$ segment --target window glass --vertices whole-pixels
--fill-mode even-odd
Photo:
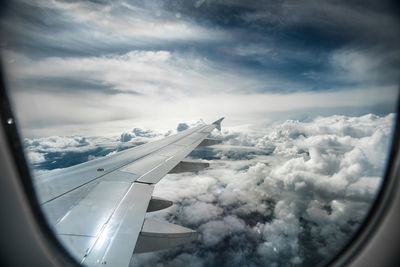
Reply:
[[[67,168],[88,161],[109,162],[119,152],[167,137],[203,123],[211,123],[224,115],[222,130],[212,132],[211,137],[222,140],[222,144],[196,149],[188,156],[192,159],[205,159],[211,166],[201,171],[166,175],[155,187],[153,195],[175,202],[170,208],[147,214],[149,218],[173,223],[196,230],[200,234],[197,241],[162,251],[134,255],[131,263],[136,266],[153,266],[160,264],[171,266],[303,266],[316,265],[331,258],[346,244],[365,218],[382,184],[395,120],[400,69],[400,40],[398,7],[390,1],[207,1],[154,0],[133,1],[16,0],[4,2],[1,14],[1,52],[8,90],[39,199],[50,199],[55,192],[48,182],[54,173],[64,172],[67,177],[75,177]],[[51,226],[59,234],[57,225],[68,211],[54,207],[43,210]],[[79,262],[88,251],[65,244]],[[118,188],[104,188],[104,193]]]

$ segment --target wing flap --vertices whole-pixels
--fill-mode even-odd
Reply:
[[[98,235],[94,244],[82,261],[82,263],[89,265],[95,265],[106,264],[109,266],[128,266],[134,249],[140,232],[141,231],[144,219],[154,186],[145,184],[133,183],[126,193],[113,214],[104,226],[102,230]]]
[[[197,161],[185,159],[178,164],[171,170],[170,169],[169,173],[176,173],[189,172],[198,171],[206,168],[209,167],[209,163],[200,161]]]
[[[203,140],[199,145],[199,147],[204,146],[210,146],[222,143],[222,140],[220,140],[207,138]]]
[[[134,253],[142,253],[170,248],[178,245],[197,240],[197,232],[187,228],[177,225],[165,222],[160,222],[155,220],[149,219],[145,219],[142,230],[140,234],[135,248]]]
[[[165,199],[153,196],[152,197],[149,203],[147,210],[147,212],[151,212],[161,210],[169,207],[173,205],[173,202]]]
[[[128,189],[131,183],[121,182],[113,182],[105,181],[97,184],[91,192],[86,196],[63,217],[56,225],[56,232],[59,234],[63,234],[85,236],[95,237],[109,218]]]

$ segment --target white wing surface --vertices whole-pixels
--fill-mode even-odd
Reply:
[[[164,139],[126,150],[112,155],[60,170],[55,170],[36,178],[36,186],[40,203],[45,214],[60,240],[78,259],[82,263],[86,265],[129,266],[133,253],[146,252],[168,248],[198,239],[196,231],[180,226],[164,222],[160,222],[145,218],[146,213],[158,210],[171,206],[173,202],[152,196],[154,186],[168,173],[177,173],[187,171],[195,171],[208,167],[208,163],[185,160],[186,156],[198,146],[206,146],[216,144],[220,141],[206,138],[214,128],[220,129],[222,118],[211,124],[198,126],[168,137]]]

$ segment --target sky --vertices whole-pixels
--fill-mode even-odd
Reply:
[[[211,135],[224,141],[221,145],[195,150],[189,157],[210,161],[210,168],[196,173],[167,175],[156,187],[154,195],[175,201],[173,207],[148,215],[199,231],[199,241],[162,252],[137,255],[133,261],[136,266],[310,266],[330,258],[348,239],[361,223],[371,204],[382,181],[395,118],[400,72],[400,30],[399,5],[392,1],[321,1],[311,0],[299,1],[172,0],[116,1],[18,0],[3,1],[0,13],[0,39],[1,61],[11,102],[34,177],[58,169],[103,157],[110,157],[119,151],[160,139],[203,122],[209,123],[224,116],[223,129]]]
[[[24,136],[33,137],[60,135],[117,133],[135,126],[167,128],[180,122],[201,119],[210,122],[225,115],[227,125],[260,124],[291,119],[310,120],[319,115],[361,115],[371,113],[383,115],[395,111],[400,72],[400,41],[398,5],[388,1],[201,1],[161,1],[157,0],[137,1],[105,1],[20,0],[4,2],[1,19],[1,53],[11,99],[14,104],[18,124],[22,126]]]

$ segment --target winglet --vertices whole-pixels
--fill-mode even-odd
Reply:
[[[221,131],[221,123],[224,118],[224,117],[221,118],[211,124],[215,125],[218,130]]]

